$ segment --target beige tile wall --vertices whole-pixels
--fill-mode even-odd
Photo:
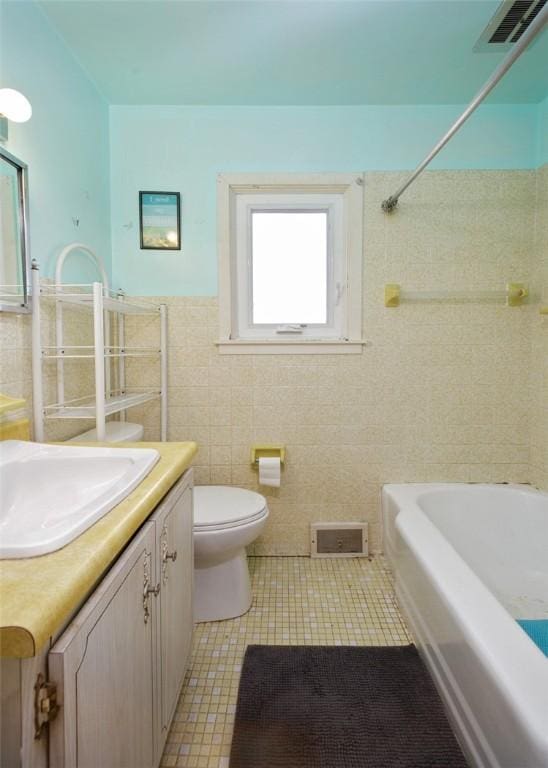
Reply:
[[[379,491],[384,482],[421,481],[531,481],[548,489],[548,320],[541,319],[536,306],[513,309],[489,302],[408,304],[394,310],[383,307],[383,285],[397,281],[405,288],[500,289],[508,279],[527,281],[537,292],[541,284],[547,301],[548,171],[528,172],[428,172],[408,191],[393,217],[380,212],[380,201],[397,186],[401,176],[393,173],[366,174],[363,335],[370,342],[362,355],[220,356],[215,345],[218,333],[217,298],[167,297],[169,312],[169,440],[196,439],[200,445],[196,470],[197,483],[223,483],[257,488],[257,475],[247,462],[251,443],[282,442],[287,446],[287,464],[280,489],[263,489],[272,511],[265,534],[254,547],[257,554],[307,554],[309,525],[314,520],[369,520],[373,550],[381,547]],[[1,317],[2,368],[0,391],[30,397],[29,318]],[[140,363],[129,366],[128,379],[138,385],[158,384],[158,365]],[[159,409],[155,403],[141,412],[136,408],[129,418],[144,421],[149,439],[158,439]],[[155,343],[157,327],[143,317],[137,335],[140,344]]]
[[[31,316],[8,313],[0,313],[0,392],[16,397],[22,397],[28,400],[28,413],[32,416],[32,369],[31,346]],[[92,360],[66,359],[65,364],[65,383],[66,399],[74,398],[93,393],[94,389],[93,377],[94,377]],[[87,311],[66,309],[65,314],[64,331],[66,344],[90,345],[93,341],[92,316]],[[90,421],[59,420],[46,422],[46,440],[65,440],[93,426]],[[41,306],[42,318],[42,344],[51,346],[55,344],[55,307],[51,301],[44,301]],[[43,365],[43,380],[44,404],[57,402],[56,385],[56,361],[48,358]]]
[[[31,374],[31,328],[29,315],[19,315],[8,312],[0,312],[0,392],[15,397],[23,397],[29,399],[32,393]]]
[[[532,318],[532,403],[531,426],[531,482],[548,491],[548,316],[542,316],[534,312]],[[535,267],[533,273],[533,278],[542,305],[548,306],[548,164],[536,173],[537,191],[535,241]]]
[[[170,440],[195,438],[200,444],[196,474],[198,483],[228,483],[257,489],[257,477],[247,460],[253,442],[283,442],[287,447],[287,463],[280,490],[264,489],[272,512],[265,535],[255,544],[257,554],[302,554],[308,552],[308,525],[313,520],[369,520],[373,549],[381,547],[379,492],[382,483],[406,481],[529,481],[530,476],[532,400],[541,402],[536,380],[531,379],[532,317],[538,318],[536,307],[510,308],[489,302],[408,304],[395,310],[383,308],[383,287],[386,282],[400,282],[407,289],[501,289],[508,280],[529,282],[537,278],[535,242],[535,172],[428,172],[401,201],[398,213],[388,217],[380,211],[380,201],[397,186],[401,176],[393,173],[370,173],[366,175],[363,334],[370,342],[361,356],[220,356],[214,344],[218,333],[216,298],[168,298],[170,353],[169,368]],[[152,409],[145,418],[149,435],[154,437],[157,415]],[[147,372],[141,365],[134,374],[145,381]],[[534,351],[536,356],[546,338],[539,336]]]

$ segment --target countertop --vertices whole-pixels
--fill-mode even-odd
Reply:
[[[197,451],[195,442],[149,443],[119,443],[124,448],[155,448],[160,454],[160,459],[147,476],[131,494],[85,532],[60,550],[38,557],[0,561],[0,655],[21,658],[34,656],[62,629],[130,539],[188,467]],[[108,447],[116,447],[115,443],[104,443]]]

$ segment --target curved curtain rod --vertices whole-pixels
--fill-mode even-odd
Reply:
[[[422,172],[448,142],[502,78],[535,37],[541,31],[548,21],[548,5],[546,5],[531,23],[520,39],[499,65],[489,79],[475,96],[466,109],[447,132],[399,189],[382,202],[381,207],[384,212],[389,213],[395,209],[399,198],[403,193]]]

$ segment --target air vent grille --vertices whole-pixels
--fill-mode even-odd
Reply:
[[[513,43],[517,42],[527,29],[542,9],[546,4],[547,0],[537,0],[537,2],[531,10],[527,15],[520,23],[520,27],[511,38],[511,42]]]
[[[548,0],[505,0],[499,8],[482,34],[474,49],[478,52],[487,51],[500,51],[509,50],[521,37],[538,14],[546,4]]]
[[[311,524],[311,557],[356,557],[368,555],[367,523],[338,523],[317,523]]]

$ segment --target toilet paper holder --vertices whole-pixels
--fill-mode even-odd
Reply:
[[[272,458],[279,458],[282,466],[285,462],[285,453],[286,451],[285,446],[272,444],[268,445],[260,445],[252,446],[251,451],[251,458],[250,456],[251,464],[256,468],[258,468],[259,462],[259,458],[269,457]]]

